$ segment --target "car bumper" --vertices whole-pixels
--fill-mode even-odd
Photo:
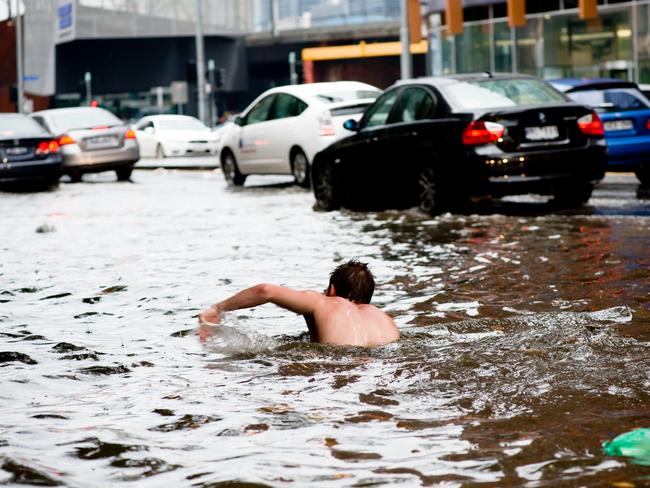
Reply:
[[[214,142],[206,143],[197,143],[175,142],[168,142],[163,144],[164,152],[166,156],[179,156],[198,155],[196,156],[215,155],[218,153],[218,143]]]
[[[577,148],[553,149],[545,151],[507,154],[501,153],[474,155],[475,163],[478,167],[475,174],[479,175],[470,187],[474,195],[488,194],[494,196],[503,196],[529,193],[552,194],[559,188],[576,183],[595,183],[604,177],[607,158],[607,149],[604,141],[593,141],[587,147]]]
[[[51,181],[56,180],[61,176],[62,170],[62,163],[60,157],[50,157],[43,160],[37,160],[14,163],[0,163],[0,182],[29,181]]]
[[[80,170],[86,172],[102,171],[108,169],[120,167],[137,162],[140,158],[139,149],[136,143],[127,141],[122,147],[105,150],[89,151],[81,151],[78,147],[69,149],[63,146],[63,160],[64,172],[68,170]]]

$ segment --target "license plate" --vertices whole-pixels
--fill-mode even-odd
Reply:
[[[97,137],[87,138],[85,141],[86,146],[91,149],[109,148],[118,146],[119,144],[117,137],[113,136],[101,136]]]
[[[29,150],[27,147],[10,147],[5,149],[6,156],[7,155],[18,156],[27,154]]]
[[[604,129],[607,131],[614,131],[631,130],[634,126],[632,120],[615,120],[613,121],[608,121],[604,122]]]
[[[527,140],[535,141],[546,140],[551,140],[559,138],[559,132],[558,127],[553,125],[554,126],[530,127],[525,127],[525,136]]]

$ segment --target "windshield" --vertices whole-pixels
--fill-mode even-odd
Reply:
[[[443,91],[462,108],[471,110],[544,104],[553,103],[565,103],[566,99],[548,84],[540,80],[534,79],[490,79],[488,80],[462,81],[442,87]]]
[[[650,101],[639,91],[633,88],[620,88],[616,89],[596,90],[579,91],[567,94],[578,103],[588,105],[601,112],[612,112],[642,110],[650,107]]]
[[[31,133],[40,134],[46,131],[35,121],[27,116],[9,115],[11,116],[0,116],[0,137],[11,137],[17,134],[24,134]]]
[[[102,126],[115,126],[122,125],[121,121],[111,113],[101,108],[89,108],[87,109],[73,110],[54,113],[51,116],[52,122],[57,131],[63,132],[78,129],[89,129]]]
[[[157,124],[160,130],[178,131],[179,130],[208,130],[208,128],[201,122],[197,119],[191,118],[187,117],[189,118],[177,119],[160,120]]]
[[[315,97],[322,101],[328,103],[333,103],[351,101],[361,99],[376,99],[382,92],[378,90],[371,90],[350,90],[326,92],[318,94]]]

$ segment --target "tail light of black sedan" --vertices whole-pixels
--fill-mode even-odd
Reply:
[[[498,123],[486,121],[474,120],[464,130],[462,136],[462,141],[464,145],[478,145],[494,143],[501,141],[505,132],[505,127]]]
[[[587,135],[594,136],[604,136],[604,127],[603,123],[599,117],[596,112],[592,112],[586,115],[579,118],[577,122],[578,126],[583,133]]]
[[[53,154],[58,153],[60,149],[60,145],[55,139],[50,141],[43,141],[39,143],[36,149],[35,153],[38,155],[42,155]]]

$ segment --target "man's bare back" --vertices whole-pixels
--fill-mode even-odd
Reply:
[[[219,324],[223,312],[256,306],[266,303],[272,303],[304,316],[310,332],[311,340],[315,342],[337,345],[368,346],[379,346],[399,339],[399,331],[392,318],[384,312],[369,303],[361,303],[341,296],[337,293],[336,284],[344,290],[342,293],[368,302],[374,288],[374,281],[369,271],[361,263],[351,262],[341,266],[333,273],[328,288],[324,294],[311,291],[298,291],[272,284],[261,284],[244,290],[200,313],[199,320],[201,324]],[[370,276],[353,282],[350,290],[345,272],[352,268],[353,277],[360,274],[359,269]],[[362,279],[371,280],[370,291],[364,288],[370,286]],[[342,267],[344,272],[335,275]],[[356,291],[360,286],[362,291]]]

